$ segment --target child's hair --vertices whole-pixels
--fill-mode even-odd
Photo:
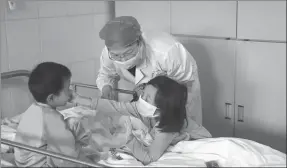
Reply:
[[[51,62],[44,62],[39,64],[38,64],[32,71],[29,78],[28,85],[30,91],[32,95],[36,101],[42,103],[46,103],[47,97],[51,94],[57,95],[63,90],[64,84],[65,81],[71,78],[71,71],[65,66],[57,63]]]
[[[155,98],[155,104],[160,110],[159,123],[158,128],[160,128],[162,132],[180,132],[184,124],[185,119],[187,122],[186,113],[187,91],[187,87],[165,76],[158,76],[148,81],[148,86],[149,84],[157,88],[157,92]]]

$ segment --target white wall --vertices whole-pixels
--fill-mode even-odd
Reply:
[[[81,82],[91,84],[95,84],[96,77],[99,66],[99,56],[104,45],[103,41],[99,38],[98,34],[100,30],[105,23],[107,18],[107,8],[104,1],[87,1],[81,2],[73,1],[67,2],[48,1],[44,2],[28,1],[22,2],[16,0],[16,9],[11,11],[8,7],[6,0],[0,0],[1,24],[1,72],[22,69],[26,69],[30,70],[38,63],[45,61],[52,61],[64,64],[70,68],[73,74],[73,81]],[[1,108],[4,114],[10,116],[22,111],[26,108],[30,101],[27,92],[26,79],[23,78],[6,81],[2,81]],[[20,88],[18,84],[22,84]],[[17,106],[13,102],[17,102]],[[5,114],[9,111],[9,114]]]
[[[137,18],[141,25],[145,29],[161,30],[174,34],[222,38],[262,40],[286,41],[286,1],[273,1],[268,1],[199,1],[121,1],[116,1],[116,16],[127,15],[131,15]]]

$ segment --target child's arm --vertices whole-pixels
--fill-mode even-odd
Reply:
[[[47,144],[47,150],[54,152],[72,157],[83,160],[84,161],[89,161],[88,159],[83,156],[83,154],[80,154],[80,148],[77,147],[75,138],[73,134],[62,118],[62,116],[53,114],[51,112],[44,116],[45,122],[44,128],[45,130],[45,137]],[[51,158],[52,164],[56,167],[75,167],[84,166],[71,162],[54,158]]]
[[[80,119],[78,118],[72,117],[67,119],[66,120],[66,121],[69,127],[74,135],[76,142],[76,143],[80,143],[81,146],[88,146],[90,143],[91,136],[91,132],[85,129],[80,121]]]
[[[92,138],[92,132],[88,130],[85,129],[79,118],[68,118],[67,121],[68,124],[75,137],[76,141],[76,145],[78,143],[80,146],[81,150],[80,155],[82,154],[84,158],[88,158],[95,162],[97,162],[106,157],[100,152],[100,148],[96,141]]]
[[[92,132],[84,128],[84,127],[79,118],[69,118],[68,117],[67,122],[74,135],[76,139],[76,144],[77,142],[80,146],[81,150],[80,155],[82,154],[84,158],[88,158],[95,162],[97,162],[106,157],[100,151],[100,147],[92,137]]]

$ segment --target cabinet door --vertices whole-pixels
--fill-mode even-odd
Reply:
[[[149,30],[153,30],[164,31],[170,33],[170,2],[168,1],[116,1],[115,8],[116,16],[134,16],[138,21],[141,25],[143,29],[144,30],[148,29]]]
[[[243,39],[249,39],[270,40],[277,40],[286,41],[286,1],[238,1],[238,38]]]
[[[237,58],[236,83],[236,96],[235,101],[237,105],[235,109],[236,114],[235,127],[235,133],[236,137],[244,138],[257,141],[258,142],[272,147],[281,151],[286,152],[286,44],[282,43],[270,43],[248,42],[238,42],[237,47],[237,53],[236,60]]]
[[[236,37],[236,2],[234,1],[200,1],[171,1],[171,33],[176,34],[184,34],[205,36],[228,37]]]
[[[229,137],[233,135],[234,119],[233,121],[234,113],[234,93],[235,53],[234,49],[235,45],[235,41],[212,39],[193,38],[187,37],[176,37],[181,42],[191,54],[197,62],[199,77],[201,85],[202,100],[203,112],[203,126],[210,131],[211,134],[215,137],[221,137],[228,136]],[[229,117],[226,120],[225,117]]]

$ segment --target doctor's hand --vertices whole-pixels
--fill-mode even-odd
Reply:
[[[102,90],[102,94],[101,98],[105,99],[116,100],[116,93],[110,85],[105,85]]]

